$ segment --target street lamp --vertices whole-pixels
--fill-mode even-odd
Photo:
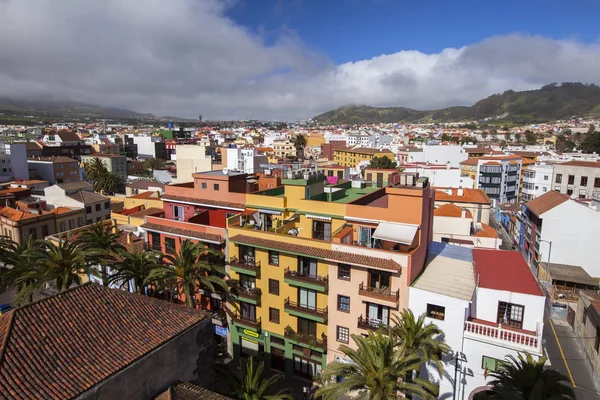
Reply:
[[[537,241],[542,242],[544,242],[549,244],[549,254],[547,260],[546,279],[549,276],[551,267],[550,264],[551,251],[552,245],[552,241],[542,240],[544,239],[540,239]],[[548,282],[551,284],[551,281]]]

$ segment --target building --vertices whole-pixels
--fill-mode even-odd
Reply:
[[[568,194],[571,198],[588,199],[592,198],[594,192],[600,191],[600,162],[578,161],[573,160],[562,163],[556,164],[554,166],[552,181],[552,189],[561,193]]]
[[[425,145],[418,149],[410,148],[398,149],[398,157],[407,160],[403,162],[414,163],[434,164],[452,167],[458,167],[461,162],[465,161],[468,157],[466,149],[458,145]]]
[[[269,164],[268,157],[265,155],[258,154],[257,150],[253,147],[227,147],[221,152],[222,156],[222,163],[223,167],[231,170],[235,170],[250,174],[263,172],[261,165]]]
[[[40,143],[35,141],[29,141],[25,143],[26,149],[26,157],[29,158],[34,158],[41,157],[44,155],[43,154],[42,150],[44,146]]]
[[[523,169],[523,174],[522,201],[526,202],[535,198],[553,189],[552,188],[553,164],[540,163],[538,164],[529,166]]]
[[[127,159],[125,156],[110,154],[94,153],[80,157],[83,164],[87,164],[96,158],[100,159],[108,171],[120,177],[125,181],[127,178],[128,173],[127,168]]]
[[[61,130],[57,132],[53,131],[48,132],[42,136],[42,142],[45,146],[50,147],[76,147],[85,145],[85,143],[77,133],[72,131],[66,130]]]
[[[79,182],[81,181],[81,173],[79,164],[77,160],[67,157],[40,157],[27,159],[27,165],[31,176],[39,178],[38,180],[44,180],[52,185],[57,184]]]
[[[227,219],[229,273],[245,290],[239,295],[240,311],[235,311],[230,326],[233,357],[266,353],[267,365],[286,374],[310,378],[318,374],[326,364],[342,356],[338,351],[339,343],[348,343],[351,334],[364,334],[382,324],[389,324],[392,315],[408,305],[408,286],[416,278],[424,264],[427,245],[431,236],[432,193],[426,179],[417,180],[414,175],[402,175],[397,185],[380,188],[373,186],[353,187],[352,182],[340,180],[334,184],[326,183],[326,176],[319,169],[288,170],[281,187],[247,194],[244,212]]]
[[[334,161],[334,151],[337,149],[346,148],[346,140],[330,140],[322,145],[321,146],[320,156],[330,161]]]
[[[478,162],[476,158],[469,158],[459,163],[462,178],[463,177],[467,177],[474,181],[477,179]]]
[[[25,180],[29,179],[28,166],[27,167],[26,145],[22,143],[16,143],[10,144],[0,140],[0,183],[8,182],[12,180]]]
[[[162,136],[133,136],[133,142],[137,147],[137,152],[138,158],[142,159],[155,158],[165,160],[169,159],[167,152],[166,145]]]
[[[451,167],[448,165],[420,163],[410,163],[400,164],[399,168],[408,173],[417,173],[422,177],[426,177],[430,180],[430,185],[434,187],[457,188],[474,188],[474,180],[465,174],[457,167]]]
[[[577,303],[577,307],[575,315],[575,320],[573,325],[574,331],[579,340],[580,345],[585,353],[593,369],[597,380],[600,375],[600,295],[596,292],[581,292]]]
[[[49,186],[49,182],[44,180],[37,180],[30,179],[26,180],[23,180],[10,182],[10,188],[22,188],[29,189],[32,195],[44,196],[44,189]]]
[[[568,195],[554,191],[550,191],[535,199],[523,204],[521,215],[519,238],[519,246],[526,260],[531,266],[535,267],[542,262],[580,266],[590,275],[595,278],[600,277],[600,266],[597,261],[598,227],[600,223],[600,212],[588,206],[571,199]]]
[[[275,157],[279,159],[291,158],[295,158],[297,154],[296,153],[296,149],[293,143],[289,139],[285,138],[275,139],[274,138],[272,148],[273,146]]]
[[[459,246],[468,247],[475,247],[499,249],[502,242],[495,229],[484,223],[473,222],[473,217],[471,211],[459,207],[453,204],[445,204],[438,207],[434,210],[433,227],[433,240],[437,242],[446,243]]]
[[[210,156],[206,154],[206,147],[198,145],[177,145],[175,154],[176,158],[177,172],[177,183],[193,182],[193,174],[212,170],[212,160]]]
[[[518,202],[520,203],[522,201],[523,193],[523,187],[525,174],[525,170],[536,165],[536,161],[534,159],[522,157],[521,159],[522,163],[521,168],[519,190]]]
[[[445,360],[452,369],[442,376],[430,364],[422,370],[422,377],[431,380],[439,385],[439,397],[465,399],[484,389],[491,379],[489,372],[497,371],[507,355],[517,356],[519,352],[527,351],[537,358],[542,357],[542,339],[545,299],[541,289],[519,252],[484,249],[469,249],[434,242],[430,246],[426,269],[410,289],[409,307],[416,315],[425,314],[427,322],[433,323],[443,330],[446,343],[450,346],[451,352]]]
[[[521,161],[521,157],[511,156],[485,156],[477,159],[477,176],[475,180],[476,187],[483,190],[494,203],[517,203],[520,191]]]
[[[153,298],[95,284],[84,284],[61,293],[12,310],[0,316],[0,335],[3,339],[0,363],[0,392],[6,400],[75,398],[80,399],[105,399],[122,398],[142,400],[154,398],[176,381],[192,381],[205,385],[210,384],[213,376],[213,356],[210,318],[206,314]],[[68,315],[68,323],[63,322]]]
[[[162,195],[164,192],[165,184],[159,182],[147,180],[139,180],[129,183],[126,187],[126,196],[130,196],[150,191],[151,192],[158,192]]]
[[[60,206],[72,208],[79,208],[84,210],[85,214],[85,224],[89,224],[110,219],[111,209],[110,198],[93,192],[92,186],[86,182],[77,182],[79,183],[61,184],[54,185],[44,189],[44,192],[47,204],[56,208]]]
[[[489,225],[490,215],[491,201],[485,192],[479,189],[455,188],[435,188],[435,207],[437,208],[446,204],[452,204],[457,206],[461,209],[469,211],[473,218],[473,222],[482,223]]]
[[[359,165],[359,163],[368,164],[375,157],[380,157],[386,156],[393,161],[395,160],[394,153],[388,149],[383,149],[381,150],[373,148],[354,148],[346,147],[344,148],[334,149],[334,157],[333,161],[338,165],[346,167],[355,167]]]

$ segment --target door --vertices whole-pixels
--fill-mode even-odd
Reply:
[[[279,371],[284,372],[285,370],[285,351],[281,349],[273,347],[271,347],[271,368]]]
[[[316,292],[312,290],[300,288],[298,296],[300,305],[302,307],[314,310],[316,309]]]
[[[372,247],[371,242],[371,237],[373,229],[374,228],[364,227],[359,227],[359,245],[366,247]]]
[[[307,276],[316,277],[317,275],[317,263],[316,259],[309,258],[305,257],[299,257],[299,272],[303,275]]]

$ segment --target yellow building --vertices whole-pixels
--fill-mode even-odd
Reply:
[[[370,162],[375,157],[381,157],[386,156],[395,161],[394,153],[388,149],[381,150],[372,148],[350,148],[346,147],[346,148],[335,149],[333,153],[334,159],[333,161],[338,165],[346,167],[355,167],[362,161]]]
[[[477,171],[478,159],[476,158],[471,158],[471,157],[466,160],[462,161],[460,164],[461,176],[464,177],[468,177],[474,180],[476,180],[477,175]]]
[[[119,225],[123,224],[139,226],[145,223],[144,217],[148,215],[157,216],[164,214],[162,201],[159,192],[148,191],[124,198],[111,197],[111,204],[115,205],[111,208],[111,219],[115,220]]]

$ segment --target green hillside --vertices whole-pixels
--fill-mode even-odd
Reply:
[[[451,122],[481,120],[488,118],[502,122],[525,123],[541,122],[569,118],[573,116],[600,116],[600,87],[593,85],[587,85],[580,83],[563,83],[547,85],[537,90],[517,92],[510,90],[500,94],[496,94],[477,102],[472,107],[453,107],[437,110],[422,111],[401,107],[391,107],[381,108],[365,106],[344,106],[317,116],[313,120],[320,123],[339,124],[360,124],[406,122]]]

